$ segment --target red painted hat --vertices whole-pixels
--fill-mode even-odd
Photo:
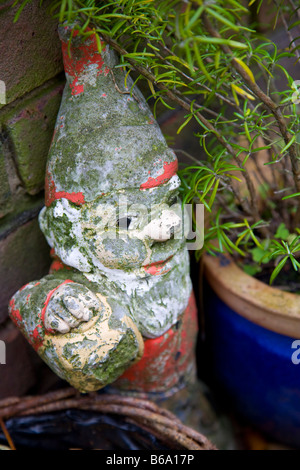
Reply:
[[[126,72],[119,64],[116,54],[104,43],[99,53],[96,35],[92,31],[84,38],[71,28],[62,26],[59,30],[62,46],[64,64],[67,82],[65,87],[48,158],[46,182],[46,205],[49,206],[55,199],[66,198],[76,204],[80,204],[92,201],[104,194],[121,189],[136,188],[143,190],[155,187],[168,181],[177,172],[177,162],[176,155],[169,147],[143,96],[129,76],[125,82]]]

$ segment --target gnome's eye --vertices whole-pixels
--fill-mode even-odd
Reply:
[[[118,219],[117,223],[117,227],[121,228],[122,229],[128,229],[130,225],[131,221],[131,218],[125,217],[121,217],[123,218]]]

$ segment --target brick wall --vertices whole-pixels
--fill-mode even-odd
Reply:
[[[5,341],[6,347],[6,364],[0,364],[0,398],[27,393],[33,387],[42,387],[41,377],[45,377],[45,367],[9,319],[7,305],[10,298],[23,284],[46,275],[49,267],[49,248],[38,226],[37,216],[44,203],[44,177],[46,160],[64,85],[64,77],[60,45],[57,33],[57,23],[49,15],[47,8],[50,2],[44,2],[41,8],[37,0],[26,6],[17,22],[13,22],[16,10],[12,1],[0,1],[0,79],[5,85],[5,99],[0,93],[0,164],[0,278],[1,282],[0,297],[0,340]]]

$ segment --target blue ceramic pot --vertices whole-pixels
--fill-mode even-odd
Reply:
[[[216,381],[230,401],[232,408],[249,423],[265,433],[271,438],[300,449],[300,296],[283,292],[262,283],[245,274],[227,257],[213,257],[204,255],[205,276],[208,284],[204,291],[207,358]],[[289,312],[279,310],[280,305],[285,305]],[[292,299],[296,305],[291,306]]]

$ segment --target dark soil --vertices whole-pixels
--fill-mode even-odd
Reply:
[[[273,282],[272,286],[280,289],[286,291],[293,293],[300,294],[300,273],[295,271],[291,266],[287,263],[280,272]],[[273,270],[273,268],[267,268],[258,273],[254,277],[260,281],[265,283],[269,285],[269,281]]]

